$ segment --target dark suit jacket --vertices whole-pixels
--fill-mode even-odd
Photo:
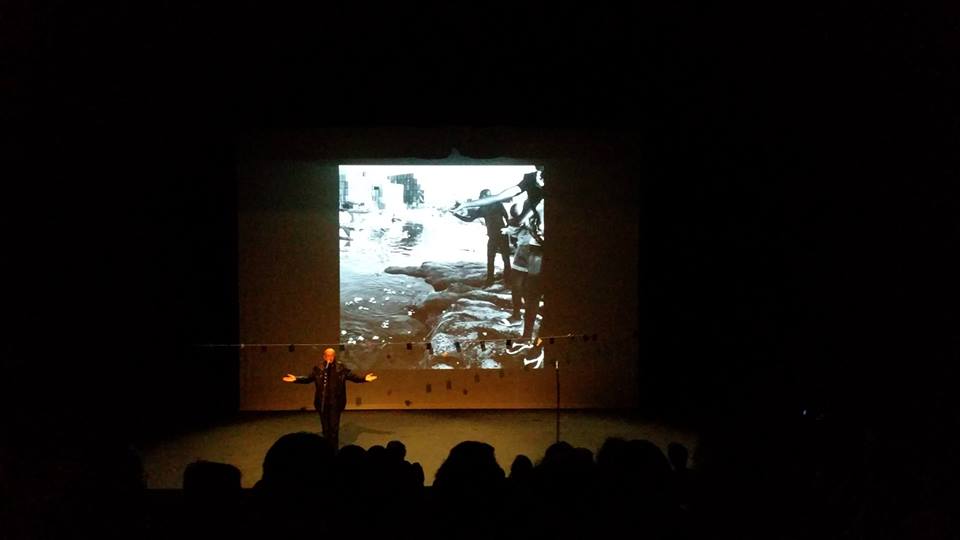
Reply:
[[[356,374],[346,367],[335,360],[331,365],[329,372],[325,373],[327,367],[325,362],[322,367],[315,366],[309,376],[298,376],[295,382],[301,384],[315,383],[314,405],[318,411],[323,410],[327,407],[334,407],[338,411],[344,410],[346,403],[346,387],[345,382],[349,380],[357,383],[365,382],[364,376]]]

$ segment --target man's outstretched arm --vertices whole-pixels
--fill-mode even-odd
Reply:
[[[307,384],[315,382],[315,374],[311,373],[310,375],[304,376],[297,376],[289,373],[282,378],[283,382],[302,384]]]
[[[368,373],[362,376],[355,373],[348,369],[345,369],[345,378],[355,383],[372,382],[378,378],[374,373]]]
[[[524,191],[518,186],[512,186],[492,196],[477,200],[468,202],[461,204],[459,208],[469,208],[488,206],[492,204],[507,202]]]
[[[458,219],[465,222],[472,222],[482,215],[477,208],[468,208],[465,214],[459,213],[459,210],[464,207],[460,206],[455,209],[450,211],[453,216]]]

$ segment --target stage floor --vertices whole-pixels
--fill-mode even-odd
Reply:
[[[407,460],[423,465],[427,485],[432,484],[435,473],[453,446],[465,440],[484,441],[494,446],[499,464],[508,474],[511,463],[518,454],[525,454],[536,463],[550,444],[556,442],[556,412],[551,410],[466,411],[421,410],[417,411],[344,411],[341,422],[340,445],[354,444],[367,448],[394,440],[401,440],[407,447]],[[241,469],[243,488],[252,487],[261,477],[263,458],[270,446],[283,434],[301,431],[320,432],[320,422],[316,412],[242,413],[232,420],[203,429],[140,445],[149,489],[174,489],[182,487],[183,469],[197,459],[229,463]],[[573,445],[597,451],[607,437],[650,440],[666,451],[667,444],[675,441],[686,445],[692,455],[697,439],[692,432],[641,418],[629,411],[562,411],[560,415],[560,438]]]

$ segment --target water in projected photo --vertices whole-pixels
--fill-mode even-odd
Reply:
[[[352,362],[362,369],[387,368],[486,368],[542,366],[544,353],[535,340],[542,322],[542,291],[531,285],[539,282],[539,252],[543,239],[542,175],[532,166],[340,166],[340,268],[341,342],[348,344]],[[488,255],[493,254],[493,265],[488,265]],[[521,269],[512,268],[515,260]]]

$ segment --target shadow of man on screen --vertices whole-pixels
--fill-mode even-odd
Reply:
[[[340,429],[340,440],[342,445],[355,444],[358,438],[361,434],[368,433],[379,435],[393,435],[395,431],[373,429],[353,422],[345,422]]]

